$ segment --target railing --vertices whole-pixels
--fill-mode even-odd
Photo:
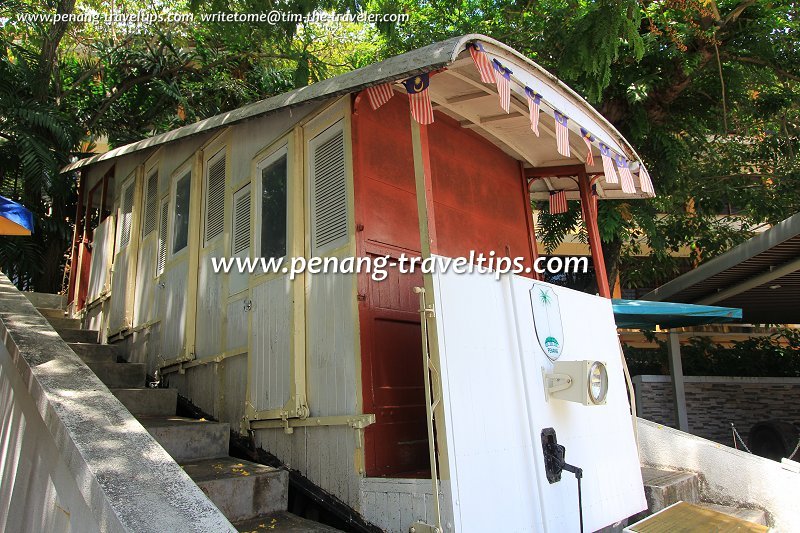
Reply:
[[[47,321],[4,275],[0,274],[0,531],[234,531],[229,522],[165,451],[58,335]]]

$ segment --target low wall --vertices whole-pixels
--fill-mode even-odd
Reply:
[[[797,504],[797,495],[800,491],[800,474],[787,469],[781,463],[756,456],[649,421],[638,419],[639,454],[642,465],[657,468],[695,472],[700,475],[701,498],[705,501],[725,505],[761,509],[767,512],[769,525],[779,532],[797,531],[800,523],[800,508]]]
[[[749,430],[755,423],[771,419],[781,419],[800,425],[800,378],[769,378],[686,376],[684,380],[689,433],[727,445],[734,445],[730,423],[734,423],[737,430],[746,441]],[[671,377],[660,375],[645,375],[633,377],[636,400],[637,415],[642,418],[672,427],[677,427]]]
[[[0,273],[0,531],[160,532],[165,531],[235,531],[227,520],[177,464],[58,335],[27,299]]]

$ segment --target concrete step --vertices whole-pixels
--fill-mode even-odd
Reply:
[[[74,328],[59,328],[54,328],[64,341],[68,343],[98,343],[99,332],[94,330],[86,330]]]
[[[235,522],[234,525],[239,532],[250,532],[273,531],[283,533],[336,533],[341,531],[332,527],[308,520],[292,514],[288,512],[277,512],[254,519],[240,522]]]
[[[143,363],[87,362],[87,366],[91,369],[106,386],[110,388],[137,388],[145,386],[145,366]]]
[[[139,420],[148,431],[177,462],[185,462],[226,457],[228,453],[230,434],[229,424],[192,419],[174,416],[139,416]]]
[[[170,416],[175,415],[177,404],[177,389],[163,388],[121,388],[110,390],[130,412],[136,416]]]
[[[185,471],[231,522],[247,520],[275,512],[284,511],[288,508],[288,494],[289,478],[288,471],[230,457],[219,458],[185,463],[181,465]]]
[[[699,501],[699,479],[696,473],[662,470],[642,467],[642,474],[646,498],[648,505],[648,512],[652,514],[680,501],[695,503]]]
[[[22,292],[23,295],[32,303],[34,307],[52,308],[61,309],[65,308],[65,296],[61,295],[45,293],[27,292]]]
[[[764,526],[768,525],[766,513],[763,510],[743,508],[728,506],[704,502],[700,502],[698,506],[708,509],[741,519],[742,520]]]
[[[46,318],[66,318],[65,311],[64,309],[56,308],[37,307],[37,310]]]
[[[85,362],[101,362],[116,363],[121,355],[121,349],[114,345],[87,343],[68,343],[74,352]]]
[[[45,317],[54,329],[58,330],[61,329],[81,329],[81,323],[80,319],[75,318],[57,317]]]

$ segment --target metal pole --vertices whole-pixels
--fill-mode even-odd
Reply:
[[[670,331],[668,335],[668,356],[675,406],[675,411],[679,430],[688,432],[688,420],[686,406],[684,380],[681,358],[680,343],[679,333]]]

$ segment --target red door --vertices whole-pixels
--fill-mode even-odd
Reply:
[[[388,277],[382,281],[364,280],[367,288],[361,302],[362,351],[365,412],[376,414],[376,423],[368,427],[365,435],[367,476],[410,476],[429,475],[429,462],[423,372],[423,361],[418,296],[412,292],[413,286],[423,286],[421,273],[403,274],[395,267],[387,268]],[[365,250],[368,256],[390,255],[396,258],[402,252],[415,257],[418,253],[382,245],[367,244]]]

